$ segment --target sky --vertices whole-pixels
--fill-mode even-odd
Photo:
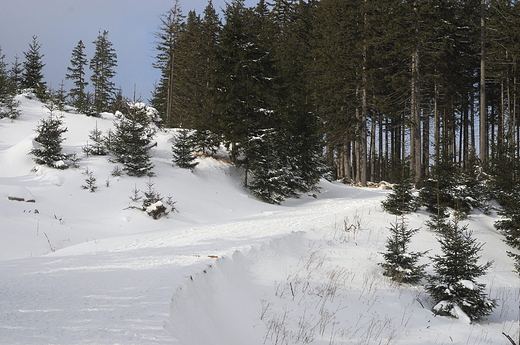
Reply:
[[[44,79],[52,89],[59,89],[59,85],[63,80],[67,91],[72,85],[72,81],[64,79],[70,63],[72,50],[81,39],[86,47],[85,52],[90,61],[94,51],[94,44],[99,32],[108,31],[108,39],[112,43],[118,58],[118,65],[115,69],[116,75],[113,80],[118,88],[122,88],[125,97],[133,98],[135,88],[136,98],[146,101],[150,99],[153,86],[159,77],[159,71],[151,67],[156,53],[154,49],[154,35],[160,22],[160,15],[165,14],[174,4],[174,0],[37,0],[2,0],[0,15],[0,47],[7,63],[12,63],[17,54],[20,62],[24,61],[24,55],[34,34],[42,45],[40,50],[45,65],[43,69]],[[180,0],[181,9],[185,15],[192,9],[201,15],[209,0]],[[213,5],[220,14],[225,6],[226,0],[213,0]],[[246,6],[256,5],[256,0],[246,0]]]

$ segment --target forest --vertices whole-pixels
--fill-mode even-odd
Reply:
[[[335,178],[364,185],[369,181],[395,180],[394,173],[408,159],[416,184],[432,175],[432,166],[441,161],[453,163],[461,169],[473,169],[475,164],[490,174],[495,168],[502,172],[504,162],[510,167],[515,165],[519,135],[517,118],[517,56],[520,42],[518,33],[519,9],[516,1],[431,1],[353,0],[291,1],[282,0],[269,3],[261,0],[255,7],[246,8],[243,1],[233,1],[225,8],[223,22],[219,19],[210,2],[202,16],[190,11],[185,17],[178,4],[163,16],[157,33],[158,47],[157,66],[163,73],[151,102],[162,113],[165,126],[177,126],[221,132],[226,140],[240,146],[253,136],[253,129],[272,129],[305,137],[311,151],[314,145],[325,148],[326,161]]]
[[[153,66],[162,72],[149,101],[160,117],[152,120],[159,127],[184,129],[182,142],[190,142],[180,151],[211,155],[224,143],[230,153],[230,162],[244,170],[244,184],[257,198],[277,204],[288,198],[317,191],[317,183],[322,177],[362,186],[388,180],[398,186],[397,204],[407,198],[410,184],[419,190],[420,205],[439,215],[444,215],[447,207],[463,214],[474,208],[485,209],[490,200],[499,201],[505,220],[497,224],[513,247],[520,247],[518,208],[520,204],[519,174],[520,134],[517,113],[519,92],[517,67],[520,50],[520,4],[509,0],[404,0],[287,0],[259,1],[254,7],[246,7],[244,0],[230,0],[220,17],[210,0],[203,13],[183,12],[179,0],[174,0],[172,9],[161,15],[155,36],[157,57]],[[86,57],[82,40],[74,49],[66,77],[75,83],[71,90],[48,90],[43,78],[41,46],[34,35],[23,63],[15,62],[9,69],[0,50],[0,117],[18,117],[14,95],[25,89],[33,89],[39,99],[73,107],[79,113],[97,117],[104,111],[121,112],[121,119],[134,117],[134,122],[146,127],[146,121],[135,106],[128,106],[112,81],[117,63],[117,56],[108,37],[108,32],[99,32],[94,57],[89,61]],[[110,147],[109,138],[100,138],[108,152],[118,155],[117,150],[127,150],[128,142]],[[87,91],[86,67],[91,69],[92,92]],[[144,161],[144,173],[152,171],[145,152],[141,152]],[[393,205],[400,213],[415,208]],[[143,145],[150,145],[149,134]]]

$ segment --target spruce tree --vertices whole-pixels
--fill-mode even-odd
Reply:
[[[174,163],[181,168],[190,169],[194,169],[199,162],[194,162],[196,158],[193,153],[194,153],[194,144],[193,140],[192,135],[189,130],[185,129],[181,129],[174,138],[172,147],[173,159]]]
[[[433,312],[438,315],[458,317],[465,315],[473,322],[491,313],[496,305],[496,301],[488,298],[485,292],[485,284],[478,283],[477,279],[485,274],[487,269],[491,266],[492,262],[478,264],[480,257],[479,253],[482,249],[484,243],[477,243],[476,239],[472,237],[472,232],[467,230],[467,226],[460,228],[457,223],[438,218],[436,222],[429,225],[439,232],[438,240],[443,254],[431,257],[435,274],[427,277],[428,282],[426,290],[434,300]]]
[[[30,151],[30,154],[34,156],[34,161],[38,164],[46,165],[50,167],[61,169],[66,169],[67,165],[63,161],[67,159],[69,156],[63,153],[61,144],[65,139],[62,135],[67,132],[67,128],[63,127],[63,122],[58,116],[54,115],[51,110],[49,117],[41,120],[36,130],[37,134],[36,138],[34,140],[38,145]]]
[[[106,139],[103,135],[102,131],[97,128],[97,121],[95,128],[90,133],[88,138],[92,141],[83,148],[83,152],[87,155],[106,155],[107,153],[106,145],[105,141]]]
[[[41,44],[37,41],[37,36],[33,36],[32,41],[29,45],[29,51],[24,52],[25,60],[23,63],[22,82],[22,87],[26,89],[32,89],[40,100],[45,100],[46,94],[46,84],[43,79],[44,78],[42,70],[45,65],[42,61],[44,55],[40,54]]]
[[[129,176],[143,176],[152,174],[153,165],[151,161],[150,149],[152,145],[152,141],[156,131],[152,123],[152,119],[150,115],[151,109],[143,103],[130,102],[124,111],[116,113],[117,120],[114,122],[115,132],[109,133],[108,148],[116,157],[116,162],[123,164],[123,169]]]
[[[108,39],[108,31],[103,31],[103,34],[99,33],[97,39],[93,42],[95,45],[95,50],[93,58],[90,61],[90,68],[92,71],[91,79],[94,90],[94,97],[93,104],[98,114],[105,111],[110,111],[110,106],[113,100],[115,91],[115,85],[112,79],[116,73],[113,68],[117,66],[117,55],[113,49],[113,45]]]
[[[15,93],[16,88],[13,87],[13,80],[10,76],[7,70],[7,65],[4,61],[5,56],[2,53],[1,46],[0,49],[0,118],[9,118],[13,119],[17,118],[20,114],[20,110],[18,109],[19,103],[15,99]]]
[[[427,252],[408,252],[408,246],[411,241],[412,236],[417,233],[420,229],[409,229],[403,219],[400,223],[391,224],[389,228],[391,235],[387,238],[386,247],[387,251],[382,254],[386,262],[378,264],[384,268],[384,275],[399,283],[407,283],[414,284],[419,282],[425,275],[424,269],[427,265],[419,265],[418,262]]]
[[[71,100],[71,105],[75,107],[78,113],[88,113],[88,103],[85,88],[88,84],[85,75],[85,69],[88,62],[84,51],[85,47],[81,39],[72,51],[71,66],[67,68],[68,73],[66,75],[66,79],[72,80],[75,86],[71,88],[68,95]]]
[[[245,185],[251,192],[254,195],[263,201],[274,204],[279,204],[288,197],[295,196],[295,192],[291,187],[291,183],[294,179],[294,175],[290,168],[290,158],[286,153],[282,134],[272,129],[258,130],[254,131],[244,151],[244,158],[238,161],[239,165],[243,167],[246,171]]]
[[[195,151],[203,155],[210,156],[214,155],[218,151],[221,141],[221,137],[217,134],[214,133],[209,130],[195,130],[192,134],[192,139]]]
[[[504,193],[501,198],[501,207],[498,213],[503,218],[500,220],[495,222],[494,227],[505,236],[504,241],[512,247],[520,250],[520,211],[519,213],[520,205],[520,192],[518,187],[512,187],[508,194]]]
[[[178,41],[181,34],[184,29],[184,17],[180,5],[179,0],[175,0],[174,5],[167,13],[160,17],[161,23],[155,35],[157,39],[156,46],[157,53],[156,57],[156,61],[153,66],[161,71],[161,77],[155,88],[151,102],[152,106],[157,109],[163,121],[162,122],[164,126],[169,127],[180,126],[180,120],[175,117],[176,105],[176,89],[178,78],[178,66],[176,57],[178,52]]]
[[[11,93],[16,94],[17,94],[21,91],[23,80],[23,66],[19,59],[18,55],[16,55],[15,58],[14,62],[12,62],[12,66],[10,70],[9,71],[9,76],[11,80]]]
[[[396,170],[396,183],[394,184],[392,192],[388,195],[386,199],[382,201],[382,207],[387,212],[396,215],[402,215],[407,213],[417,211],[417,204],[415,196],[413,194],[413,178],[409,166],[409,162],[407,159],[405,162],[398,164],[398,168]]]

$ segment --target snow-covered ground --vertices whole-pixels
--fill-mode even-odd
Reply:
[[[40,102],[20,97],[22,114],[18,120],[0,119],[0,344],[171,344],[196,345],[307,344],[510,344],[502,332],[519,339],[520,282],[505,251],[509,250],[492,226],[497,217],[474,214],[465,222],[479,240],[485,242],[482,260],[495,260],[483,281],[499,305],[490,317],[471,325],[465,320],[434,316],[430,311],[431,303],[421,286],[397,286],[381,275],[380,263],[390,223],[396,221],[395,217],[382,212],[380,204],[388,191],[352,187],[323,181],[317,198],[307,196],[276,206],[257,201],[242,188],[240,173],[225,162],[203,157],[194,172],[171,166],[171,132],[159,131],[154,152],[154,187],[165,198],[171,195],[178,211],[156,221],[139,210],[128,208],[133,189],[145,190],[149,178],[113,177],[109,175],[115,165],[103,157],[86,157],[80,163],[80,169],[57,170],[36,166],[29,155],[38,121],[49,114]],[[63,150],[81,155],[90,131],[97,127],[104,131],[113,125],[113,115],[105,114],[99,119],[65,112],[66,139]],[[435,236],[426,229],[427,214],[420,212],[408,217],[409,226],[422,229],[413,239],[411,251],[431,250],[430,256],[440,251]],[[84,170],[88,167],[97,179],[98,190],[93,194],[81,187],[85,182]],[[35,202],[9,200],[9,197],[21,198]]]

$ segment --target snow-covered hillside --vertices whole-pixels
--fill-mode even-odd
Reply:
[[[178,211],[156,221],[139,210],[128,208],[134,188],[144,191],[149,179],[110,175],[115,165],[103,157],[84,157],[78,169],[57,170],[35,165],[30,155],[38,120],[48,116],[47,111],[37,100],[20,97],[22,114],[18,120],[0,119],[0,344],[171,344],[194,345],[307,344],[510,344],[502,332],[519,339],[520,282],[505,251],[509,250],[492,226],[496,217],[473,213],[466,222],[479,240],[485,242],[482,261],[494,260],[494,264],[481,281],[487,285],[490,297],[498,300],[498,308],[482,322],[471,324],[464,320],[433,316],[430,302],[422,287],[395,285],[381,275],[380,263],[390,223],[396,221],[395,217],[382,212],[380,204],[388,191],[356,187],[323,181],[317,198],[307,196],[276,206],[257,201],[242,188],[240,172],[225,162],[201,157],[194,173],[171,164],[171,132],[159,131],[153,152],[154,176],[151,181],[164,198],[171,196]],[[90,131],[97,127],[104,132],[113,125],[113,115],[105,114],[99,119],[64,112],[65,134],[64,151],[81,156]],[[431,250],[430,256],[440,251],[435,236],[426,229],[427,214],[420,212],[407,217],[410,227],[422,228],[412,241],[411,251]],[[84,172],[87,167],[97,179],[98,188],[94,194],[80,187],[86,182]]]

